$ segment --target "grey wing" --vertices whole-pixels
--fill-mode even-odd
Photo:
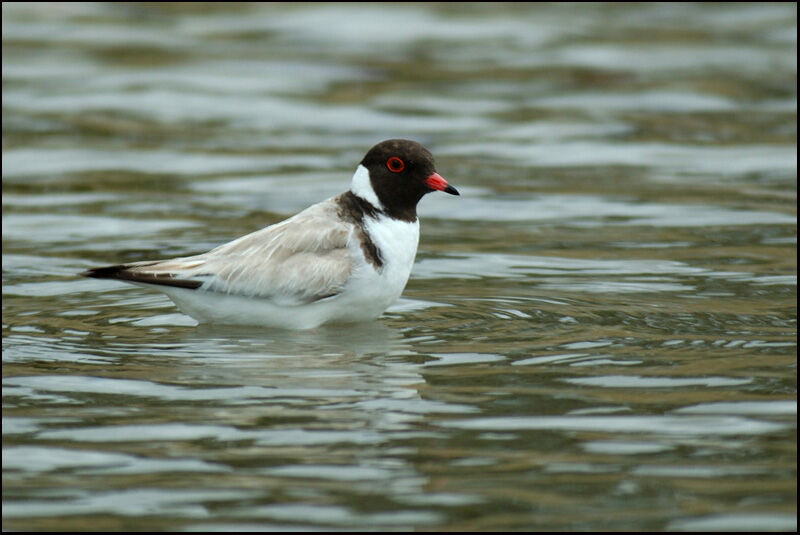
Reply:
[[[304,304],[340,293],[349,279],[354,265],[347,245],[354,233],[354,225],[337,218],[333,202],[327,201],[306,209],[293,217],[220,246],[205,254],[154,262],[144,262],[89,271],[95,272],[116,268],[116,276],[103,278],[115,278],[129,281],[169,285],[250,297],[268,298],[282,304]],[[97,276],[87,272],[88,276]]]

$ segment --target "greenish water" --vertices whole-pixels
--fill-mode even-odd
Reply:
[[[797,132],[796,5],[282,4],[3,4],[3,528],[11,530],[796,530],[796,465],[797,309],[796,272]],[[402,300],[374,323],[301,332],[199,326],[157,291],[75,276],[89,266],[194,254],[282,219],[347,187],[355,165],[373,143],[391,137],[415,138],[433,151],[439,172],[463,193],[459,198],[431,195],[421,202],[421,240],[416,265]]]

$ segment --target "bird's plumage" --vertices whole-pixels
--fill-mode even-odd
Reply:
[[[424,194],[437,189],[451,188],[435,171],[430,153],[419,144],[404,140],[391,140],[374,146],[358,167],[349,191],[316,204],[285,220],[222,245],[204,254],[158,261],[146,261],[91,269],[81,274],[88,277],[115,279],[161,289],[184,311],[201,321],[299,328],[310,328],[329,321],[356,321],[377,317],[399,297],[408,279],[416,252],[419,234],[415,205]],[[390,158],[401,159],[403,171],[393,170],[389,165],[400,166]]]

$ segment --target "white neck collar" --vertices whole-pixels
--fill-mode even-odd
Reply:
[[[364,166],[359,164],[352,178],[350,189],[352,193],[363,199],[371,204],[379,210],[383,210],[384,208],[377,196],[372,186],[370,179],[369,172]]]

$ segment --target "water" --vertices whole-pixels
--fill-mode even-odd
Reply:
[[[796,530],[796,77],[796,6],[792,4],[678,5],[369,5],[3,4],[3,528],[17,530],[768,530]],[[414,272],[401,301],[374,323],[301,332],[199,326],[159,293],[112,282],[77,278],[77,271],[104,264],[200,253],[342,191],[366,148],[390,136],[417,139],[433,150],[439,171],[463,196],[430,195],[421,202],[421,242]]]

